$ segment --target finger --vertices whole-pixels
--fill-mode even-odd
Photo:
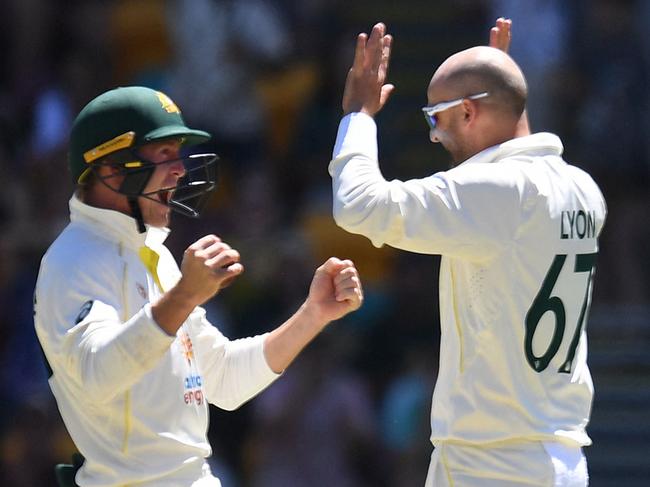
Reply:
[[[489,40],[489,46],[492,47],[499,49],[498,44],[498,42],[499,28],[495,26],[490,29]]]
[[[506,32],[506,33],[510,31],[512,23],[512,19],[507,19],[503,17],[499,17],[496,22],[498,27]]]
[[[383,44],[382,48],[381,61],[379,67],[379,74],[380,82],[383,83],[387,76],[389,67],[390,57],[392,46],[392,36],[386,34],[383,38]]]
[[[360,307],[363,301],[363,296],[361,290],[355,287],[353,288],[349,288],[338,290],[335,295],[336,302],[347,302],[352,310]]]
[[[380,104],[383,106],[387,101],[392,94],[395,88],[395,86],[391,84],[386,84],[382,86],[380,94]]]
[[[211,234],[202,237],[198,240],[189,246],[186,250],[190,250],[194,251],[202,249],[211,245],[217,242],[219,242],[222,240],[218,236]]]
[[[337,302],[347,298],[353,294],[359,296],[363,296],[363,290],[361,286],[361,282],[357,276],[353,276],[340,283],[341,284],[335,286],[334,292]]]
[[[219,269],[218,273],[225,276],[224,281],[232,281],[236,277],[244,272],[244,267],[241,263],[237,262],[224,267]],[[224,285],[222,282],[222,288]]]
[[[494,43],[492,46],[502,51],[507,53],[509,48],[510,41],[507,35],[504,31],[499,28],[494,28],[498,30],[496,31]]]
[[[335,293],[335,300],[338,302],[348,301],[361,302],[363,299],[363,293],[361,289],[357,287],[348,287],[350,288],[337,289]]]
[[[512,20],[501,17],[496,20],[495,25],[490,31],[490,39],[489,46],[499,49],[507,53],[509,49],[511,38],[511,30]]]
[[[243,273],[245,267],[240,263],[234,263],[224,268],[220,268],[214,271],[214,276],[217,281],[219,281],[219,289],[223,289],[229,286],[239,275]]]
[[[221,279],[228,279],[236,276],[240,274],[244,271],[244,266],[239,262],[233,262],[222,266],[220,266],[213,269],[213,274]]]
[[[234,249],[228,249],[221,252],[205,261],[205,264],[212,269],[220,269],[229,267],[231,265],[240,261],[240,255],[238,251]]]
[[[345,265],[342,260],[335,257],[330,257],[326,262],[317,269],[317,272],[325,272],[332,276],[339,272]]]
[[[214,243],[206,248],[196,251],[195,254],[198,258],[209,259],[227,250],[232,249],[227,243],[219,241]]]
[[[354,60],[352,69],[357,70],[361,70],[363,66],[364,62],[364,53],[367,41],[367,34],[361,32],[357,37],[357,43],[356,41]]]
[[[511,38],[511,31],[512,23],[511,19],[499,18],[497,21],[497,25],[499,29],[501,37],[503,42],[507,43],[508,48]]]
[[[360,283],[358,275],[358,272],[355,267],[351,266],[347,266],[339,270],[333,278],[333,282],[335,286],[346,286],[355,285],[355,281],[357,286]],[[356,281],[353,280],[356,279]]]
[[[382,23],[377,23],[373,28],[366,47],[366,64],[369,64],[370,69],[375,73],[379,71],[379,67],[381,63],[382,57],[383,39],[385,32],[385,25]]]
[[[347,267],[339,271],[333,280],[336,293],[352,289],[358,290],[361,294],[363,293],[361,280],[355,267]]]

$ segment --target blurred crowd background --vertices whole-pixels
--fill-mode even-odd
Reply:
[[[499,15],[514,19],[512,55],[528,76],[530,94],[529,113],[534,131],[554,131],[564,140],[565,159],[591,172],[605,193],[610,212],[602,238],[590,322],[590,362],[597,390],[590,432],[596,444],[587,449],[593,485],[648,485],[650,470],[645,451],[650,435],[650,357],[646,350],[650,335],[649,183],[650,165],[650,2],[641,0],[435,0],[1,0],[0,33],[0,421],[0,484],[4,486],[54,486],[53,465],[68,460],[74,450],[50,392],[32,324],[32,294],[41,255],[69,219],[67,206],[72,190],[66,166],[67,133],[76,113],[94,96],[114,86],[140,84],[165,91],[180,105],[187,123],[215,134],[209,149],[220,153],[219,186],[200,221],[174,216],[169,246],[178,258],[186,246],[205,233],[216,233],[241,252],[246,274],[207,305],[209,316],[231,339],[263,332],[281,323],[304,297],[314,268],[331,255],[354,259],[364,280],[367,301],[360,311],[331,326],[275,385],[234,413],[211,409],[212,466],[226,487],[261,486],[422,486],[430,454],[428,416],[438,360],[437,258],[374,247],[365,239],[338,230],[331,218],[331,188],[327,168],[341,112],[340,100],[356,34],[383,20],[395,39],[390,77],[398,90],[378,118],[381,164],[386,178],[422,177],[449,167],[443,148],[432,145],[419,108],[426,104],[426,89],[434,68],[453,52],[487,42],[489,28]]]

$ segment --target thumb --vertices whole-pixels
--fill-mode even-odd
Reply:
[[[395,88],[396,87],[392,84],[384,84],[381,89],[380,100],[380,104],[383,106],[387,101],[392,94]]]
[[[343,261],[335,257],[330,257],[324,264],[320,266],[318,270],[325,272],[330,275],[334,275],[345,266]]]

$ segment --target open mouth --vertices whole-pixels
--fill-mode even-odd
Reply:
[[[173,195],[174,190],[172,189],[170,190],[162,190],[157,193],[158,198],[161,203],[166,206],[168,206],[171,199]]]

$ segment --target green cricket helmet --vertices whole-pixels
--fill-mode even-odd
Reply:
[[[69,168],[74,184],[83,184],[90,173],[94,173],[97,178],[111,189],[127,196],[140,230],[145,230],[136,198],[144,197],[165,205],[180,213],[194,217],[199,216],[199,208],[206,198],[208,192],[214,189],[216,181],[215,162],[217,158],[216,154],[194,154],[182,158],[185,174],[174,188],[166,188],[146,194],[145,188],[157,164],[138,156],[138,149],[145,144],[171,138],[181,139],[185,147],[207,142],[212,137],[207,132],[187,127],[176,104],[164,93],[146,87],[132,86],[118,88],[105,92],[88,103],[80,112],[72,125],[68,158]],[[116,174],[101,177],[97,171],[103,164],[119,168]],[[124,176],[119,186],[111,184],[110,179],[118,176]]]

